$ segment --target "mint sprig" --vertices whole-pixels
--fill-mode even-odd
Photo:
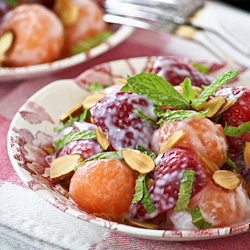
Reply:
[[[226,123],[224,128],[223,131],[226,136],[235,137],[240,135],[241,134],[245,134],[250,133],[250,121],[242,123],[237,127],[231,126],[226,125],[228,124]]]
[[[85,131],[78,131],[67,134],[63,136],[57,140],[55,142],[55,151],[57,151],[63,147],[63,146],[72,141],[90,139],[96,139],[96,135],[94,130],[87,130]]]
[[[209,73],[208,68],[206,66],[199,64],[192,64],[193,67],[196,68],[196,69],[204,74],[208,75]]]
[[[190,103],[194,100],[195,96],[194,89],[193,90],[190,78],[186,77],[188,78],[185,78],[184,82],[179,85],[182,86],[183,90],[182,95],[185,100],[189,103]]]
[[[160,124],[164,122],[165,121],[167,122],[178,121],[189,118],[198,117],[205,117],[208,112],[208,109],[207,111],[193,112],[188,112],[185,110],[167,110],[162,117],[157,123],[158,124]]]
[[[186,210],[191,214],[192,218],[192,223],[197,227],[200,229],[207,229],[211,227],[211,223],[208,222],[203,219],[202,214],[201,215],[200,209],[198,205],[194,207],[193,210]]]
[[[155,126],[158,127],[158,124],[148,117],[147,116],[140,108],[137,108],[133,109],[133,112],[137,115],[142,119],[147,122],[150,123],[150,124]]]
[[[132,203],[138,203],[140,200],[147,213],[150,213],[154,211],[155,209],[155,207],[150,198],[148,190],[146,184],[146,174],[140,174],[137,179],[136,182],[135,189],[135,193],[133,197]]]
[[[235,70],[232,69],[230,70],[222,75],[222,76],[216,78],[210,85],[205,88],[197,98],[193,100],[192,105],[192,107],[197,107],[201,104],[208,99],[209,96],[213,94],[216,90],[217,89],[227,83],[236,76],[239,72]]]
[[[184,210],[186,210],[189,204],[192,192],[193,183],[194,179],[195,171],[191,170],[183,170],[182,173],[182,178],[179,190],[177,202],[176,203],[174,209],[176,212]]]
[[[83,163],[94,160],[105,159],[114,159],[123,160],[123,159],[119,154],[117,151],[109,151],[107,152],[102,152],[94,155],[86,159],[78,164],[74,169],[76,171],[78,167],[80,167]]]
[[[171,84],[161,77],[155,74],[151,73],[143,73],[143,72],[131,77],[127,76],[127,81],[125,86],[122,90],[132,91],[140,95],[142,95],[156,103],[160,105],[173,106],[180,109],[184,109],[189,107],[189,104],[183,97]]]
[[[79,42],[76,45],[72,46],[71,51],[73,55],[74,55],[85,52],[91,49],[99,44],[103,42],[113,34],[112,32],[108,31],[104,31],[100,33],[99,33],[95,36],[89,39],[86,39]]]
[[[136,146],[136,150],[138,150],[143,153],[149,156],[154,160],[156,156],[155,157],[155,153],[152,152],[147,150],[143,147],[141,145],[137,144]]]
[[[68,119],[64,122],[60,122],[59,126],[53,129],[53,132],[57,132],[62,130],[66,127],[70,125],[73,121],[80,122],[82,122],[88,119],[90,119],[90,111],[86,109],[84,109],[80,115],[74,117],[73,118],[70,114],[69,119]]]

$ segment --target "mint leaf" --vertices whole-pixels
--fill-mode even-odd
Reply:
[[[155,209],[155,207],[153,203],[150,198],[148,190],[146,185],[146,181],[144,178],[143,183],[143,199],[142,197],[141,202],[143,206],[148,214],[154,211]]]
[[[192,87],[191,81],[189,77],[185,78],[184,82],[180,84],[182,86],[183,90],[183,91],[182,95],[185,100],[189,103],[194,100],[195,97],[194,90]]]
[[[13,7],[16,7],[18,4],[18,0],[2,0],[7,3]]]
[[[222,75],[222,76],[216,78],[211,84],[212,85],[207,86],[202,92],[192,103],[192,107],[196,107],[203,103],[205,101],[206,101],[210,94],[211,96],[216,90],[217,89],[227,83],[236,76],[240,72],[230,69],[232,70],[230,70]]]
[[[234,137],[241,135],[239,134],[245,134],[250,133],[250,121],[242,123],[237,127],[231,126],[228,126],[226,122],[225,126],[223,130],[225,132],[223,133],[227,136]]]
[[[179,121],[187,118],[198,117],[205,117],[208,111],[192,112],[188,112],[184,110],[167,110],[164,115],[157,123],[158,124],[160,124],[164,122],[165,120],[166,122]]]
[[[140,174],[136,180],[135,188],[135,192],[133,196],[132,203],[136,203],[142,200],[144,192],[143,187],[143,182],[145,181],[146,175],[147,174]]]
[[[138,150],[143,153],[149,156],[154,160],[155,158],[155,153],[151,152],[152,151],[147,151],[145,148],[140,145],[137,144],[136,146],[136,150]]]
[[[98,82],[94,82],[90,84],[89,87],[90,91],[93,93],[100,93],[103,89],[99,84]]]
[[[110,151],[108,152],[102,152],[92,156],[79,163],[74,169],[76,172],[76,169],[82,165],[83,163],[94,160],[105,159],[114,159],[123,160],[123,159],[119,154],[118,152],[114,151]]]
[[[192,218],[192,223],[197,227],[200,229],[207,229],[211,227],[211,223],[208,222],[204,220],[200,211],[200,209],[198,205],[194,207],[193,210],[186,210],[191,214]]]
[[[142,119],[147,122],[153,125],[158,127],[160,125],[156,125],[158,124],[149,118],[147,116],[140,108],[136,108],[132,110],[134,111],[133,112],[137,115]]]
[[[140,174],[137,179],[136,182],[135,189],[135,193],[133,197],[132,203],[138,203],[140,200],[147,213],[150,213],[154,211],[155,209],[155,207],[150,198],[146,184],[146,174]]]
[[[208,75],[209,74],[208,69],[206,66],[198,64],[192,64],[193,67],[196,68],[196,69],[204,74]]]
[[[163,117],[165,113],[166,112],[159,107],[161,106],[155,105],[153,109],[153,112],[159,117]]]
[[[178,195],[178,198],[176,203],[174,209],[176,212],[184,210],[186,210],[189,204],[192,192],[193,183],[194,179],[195,171],[191,170],[183,170],[182,173],[182,178]]]
[[[64,122],[60,122],[59,126],[53,129],[53,132],[57,132],[60,131],[71,124],[74,121],[78,122],[82,122],[86,120],[86,119],[90,119],[90,111],[86,109],[84,109],[82,113],[79,115],[74,117],[70,116],[69,115],[69,119]]]
[[[55,142],[55,151],[56,151],[62,148],[63,146],[72,141],[88,139],[96,139],[96,135],[94,130],[87,130],[82,132],[78,131],[67,134],[63,136],[57,140]]]
[[[100,33],[99,33],[95,36],[92,38],[86,40],[86,39],[79,42],[71,48],[71,53],[74,55],[85,52],[89,50],[94,47],[103,42],[109,37],[112,35],[112,32],[108,31],[104,31]]]
[[[143,73],[143,72],[131,77],[127,77],[127,82],[123,90],[127,89],[145,97],[160,105],[173,106],[180,109],[189,107],[189,104],[175,88],[171,84],[161,77],[155,74],[151,73]]]

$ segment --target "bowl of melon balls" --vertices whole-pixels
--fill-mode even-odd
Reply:
[[[33,77],[42,74],[57,71],[83,62],[105,52],[118,44],[128,37],[132,31],[132,28],[119,26],[112,26],[103,21],[103,11],[101,7],[97,2],[90,0],[28,0],[14,1],[0,0],[0,80],[9,80]]]

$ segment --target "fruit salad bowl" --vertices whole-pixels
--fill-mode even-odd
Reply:
[[[142,72],[149,72],[153,63],[154,63],[157,57],[141,57],[115,61],[98,65],[84,72],[75,79],[68,79],[55,81],[37,92],[23,105],[15,116],[9,128],[7,144],[8,148],[9,157],[15,170],[24,183],[36,193],[59,210],[75,217],[81,220],[87,221],[105,228],[137,237],[150,239],[172,241],[185,241],[210,239],[226,237],[243,233],[249,231],[250,223],[248,220],[241,224],[233,226],[203,229],[183,230],[142,228],[124,224],[117,221],[111,221],[86,212],[80,209],[79,206],[65,195],[64,190],[59,188],[50,178],[50,167],[52,160],[52,156],[44,149],[52,147],[54,134],[53,129],[58,126],[61,115],[74,106],[82,102],[83,98],[90,95],[88,86],[94,82],[98,82],[100,86],[120,84],[119,78],[125,79],[127,75],[132,76]],[[247,86],[248,81],[250,74],[247,70],[222,63],[194,61],[190,59],[182,59],[187,62],[200,65],[205,65],[210,72],[211,76],[216,77],[232,68],[236,69],[241,72],[231,84],[235,85]]]

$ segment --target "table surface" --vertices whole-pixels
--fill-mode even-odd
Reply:
[[[126,41],[109,51],[95,58],[76,66],[58,73],[46,76],[42,78],[16,82],[0,82],[0,205],[0,249],[93,249],[198,249],[196,250],[205,249],[250,249],[249,237],[250,233],[243,234],[220,239],[200,241],[178,242],[173,242],[155,241],[137,238],[117,233],[88,223],[65,214],[49,204],[25,186],[15,172],[8,158],[6,143],[7,143],[7,132],[12,119],[15,114],[25,101],[37,91],[49,83],[55,80],[69,78],[74,78],[87,69],[95,65],[100,63],[118,59],[143,56],[160,55],[188,56],[197,59],[218,60],[201,46],[192,42],[181,39],[169,34],[160,34],[153,32],[140,30],[136,30]]]

